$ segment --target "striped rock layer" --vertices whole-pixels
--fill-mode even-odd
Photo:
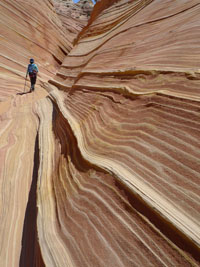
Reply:
[[[27,64],[29,63],[29,59],[33,57],[37,63],[40,71],[38,79],[38,85],[48,81],[53,76],[54,76],[60,64],[66,55],[72,48],[72,44],[67,34],[65,34],[62,24],[55,12],[52,0],[39,1],[23,0],[2,0],[0,3],[0,33],[1,37],[0,48],[0,77],[1,81],[0,88],[0,102],[11,98],[23,89],[25,80]]]
[[[200,156],[200,93],[200,46],[200,2],[196,0],[128,0],[100,0],[95,6],[88,23],[78,34],[67,36],[68,26],[57,15],[51,1],[43,1],[43,8],[39,7],[39,1],[36,1],[36,18],[30,15],[31,1],[15,1],[18,5],[11,1],[1,1],[4,11],[0,10],[3,40],[7,40],[7,45],[0,49],[2,55],[0,81],[0,188],[1,192],[0,211],[1,220],[0,235],[0,266],[51,266],[92,266],[200,266]],[[41,69],[35,92],[29,94],[13,95],[23,90],[23,73],[29,57],[35,55]],[[24,42],[25,31],[28,36],[38,36],[39,44]],[[34,21],[45,25],[43,29],[36,25]],[[28,28],[29,23],[34,24],[34,31]],[[20,51],[24,52],[25,57],[21,56]],[[52,43],[51,50],[46,48]],[[11,38],[11,29],[15,39]],[[43,40],[49,40],[44,46]]]
[[[77,33],[78,33],[86,26],[94,5],[92,1],[93,0],[80,0],[78,3],[74,4],[73,0],[64,0],[66,1],[60,0],[53,0],[56,12],[59,16],[59,17],[62,22],[63,26],[65,29],[65,36],[73,43],[75,38],[77,37]]]

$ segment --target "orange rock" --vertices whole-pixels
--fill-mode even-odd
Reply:
[[[200,150],[199,137],[199,118],[198,114],[199,106],[199,52],[196,45],[199,41],[198,30],[196,23],[199,19],[199,1],[185,1],[184,5],[177,1],[150,1],[101,1],[96,5],[88,24],[77,37],[76,44],[64,61],[56,76],[50,82],[64,92],[61,98],[56,90],[52,92],[61,112],[69,123],[77,140],[78,148],[86,161],[95,166],[115,177],[115,185],[110,187],[115,191],[117,182],[128,197],[128,201],[134,209],[143,214],[171,242],[162,253],[175,267],[184,254],[186,259],[186,254],[191,256],[190,260],[199,262],[200,227],[199,222],[199,190],[198,185],[200,169],[198,162]],[[160,263],[154,261],[154,256],[145,256],[146,262],[137,253],[137,261],[136,266],[161,265],[170,264],[152,248],[153,254],[158,256]],[[131,258],[120,255],[120,250],[114,249],[118,257],[118,264],[124,266],[132,266]],[[170,244],[175,245],[179,252],[170,259]],[[65,146],[61,140],[71,140],[69,136],[60,138],[61,152]],[[114,225],[119,222],[114,214],[108,221],[112,221]],[[101,218],[106,221],[109,212],[101,212]],[[66,132],[65,123],[58,119],[62,125],[62,132]],[[134,248],[141,249],[136,243],[129,241],[126,246],[134,243]],[[70,164],[61,162],[62,168],[66,168]],[[81,188],[78,177],[74,182]],[[98,189],[93,189],[96,195],[101,194]],[[83,210],[89,217],[92,212]],[[154,240],[154,236],[149,233],[149,239]],[[98,175],[100,180],[105,182],[105,178]],[[110,266],[105,257],[105,265]],[[113,255],[112,262],[116,265],[115,259]],[[116,217],[122,214],[115,212]],[[114,248],[114,240],[110,247]],[[187,254],[183,253],[187,246]],[[124,263],[124,258],[130,260]],[[69,194],[76,195],[69,190]],[[72,229],[71,236],[75,235]],[[121,236],[126,236],[125,231]],[[184,266],[186,262],[179,264]],[[77,198],[81,197],[78,192]]]
[[[200,235],[200,192],[199,188],[200,168],[199,164],[200,148],[199,137],[200,133],[199,62],[199,16],[200,6],[198,0],[170,1],[148,0],[100,0],[95,6],[87,25],[85,11],[81,8],[85,1],[73,6],[72,1],[34,1],[35,8],[32,12],[31,1],[3,1],[1,5],[0,18],[1,33],[3,42],[1,47],[0,102],[0,186],[1,193],[0,212],[1,217],[0,238],[1,242],[0,259],[0,266],[60,266],[200,266]],[[24,82],[23,76],[29,57],[34,57],[38,63],[40,71],[36,91],[30,94],[22,94]]]
[[[39,69],[38,86],[43,82],[47,82],[49,78],[53,76],[62,62],[65,56],[72,49],[72,44],[63,33],[63,29],[62,24],[55,12],[52,2],[46,0],[41,3],[40,1],[21,0],[15,1],[1,1],[0,6],[0,14],[1,42],[0,46],[1,56],[0,64],[1,72],[0,77],[1,81],[0,88],[0,101],[5,100],[19,92],[23,92],[27,66],[30,58],[34,58],[38,65]]]

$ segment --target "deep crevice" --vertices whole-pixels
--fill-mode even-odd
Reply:
[[[130,213],[130,206],[145,218],[155,227],[156,231],[161,232],[163,236],[171,242],[178,248],[199,263],[200,261],[200,249],[196,243],[194,242],[182,232],[166,218],[152,207],[147,204],[138,194],[130,190],[126,184],[119,180],[114,173],[112,174],[115,179],[115,186],[120,190],[127,200],[129,204],[126,208]],[[85,160],[79,150],[76,138],[67,119],[63,115],[60,111],[57,103],[53,101],[54,106],[53,115],[53,129],[56,139],[58,139],[61,146],[61,152],[67,160],[69,154],[72,161],[79,171],[87,171],[91,168],[104,173],[109,173],[104,169]],[[70,139],[70,144],[65,141]],[[62,130],[65,129],[65,131]]]
[[[57,105],[57,104],[54,100],[52,101],[53,105],[53,130],[55,137],[59,142],[61,146],[61,154],[67,159],[67,161],[69,156],[71,160],[78,170],[82,172],[86,172],[91,168],[105,173],[105,171],[99,167],[89,162],[85,159],[83,157],[78,147],[77,140],[75,136],[67,119],[65,118]],[[70,144],[69,142],[70,139]]]
[[[54,55],[52,55],[54,59],[58,64],[58,65],[62,65],[62,61],[61,61]]]
[[[37,134],[35,143],[34,162],[34,166],[33,171],[31,188],[30,189],[28,201],[26,209],[23,229],[22,242],[22,246],[20,258],[19,267],[45,267],[45,265],[42,258],[37,234],[37,182],[38,178],[39,160],[39,141],[38,134]]]
[[[112,174],[115,179],[115,185],[122,193],[128,201],[127,210],[131,207],[147,219],[157,230],[162,233],[164,237],[174,244],[179,249],[198,262],[200,262],[200,249],[197,244],[188,237],[183,233],[179,229],[152,207],[147,204],[140,196],[129,189],[127,185],[119,180],[114,173]],[[67,119],[63,115],[59,110],[59,108],[55,102],[53,102],[54,106],[53,117],[53,128],[56,139],[58,139],[61,146],[61,152],[66,158],[70,155],[72,161],[76,166],[78,170],[83,171],[87,171],[92,168],[104,173],[110,173],[98,166],[86,161],[82,156],[79,150],[76,138]],[[65,141],[70,139],[70,144]],[[82,165],[86,168],[81,168]],[[61,135],[61,133],[65,135]],[[65,129],[65,131],[62,130]]]
[[[119,181],[119,179],[116,179],[115,184],[118,189],[123,192],[123,193],[126,197],[130,205],[142,215],[150,221],[162,234],[180,249],[184,252],[192,257],[198,262],[200,262],[200,249],[197,244],[196,244],[180,230],[169,221],[166,219],[160,214],[154,208],[149,206],[141,197],[130,190],[123,182]]]
[[[58,46],[59,48],[65,56],[67,56],[67,52],[65,51],[64,50],[61,46]]]

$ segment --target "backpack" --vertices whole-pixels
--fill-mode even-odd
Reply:
[[[32,63],[34,64],[29,64],[28,67],[28,72],[30,77],[35,77],[37,75],[38,69],[36,65],[37,64]]]

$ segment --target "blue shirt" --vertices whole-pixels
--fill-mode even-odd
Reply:
[[[34,63],[28,65],[27,73],[30,73],[28,74],[36,72],[37,73],[38,72],[38,68],[36,64]]]

